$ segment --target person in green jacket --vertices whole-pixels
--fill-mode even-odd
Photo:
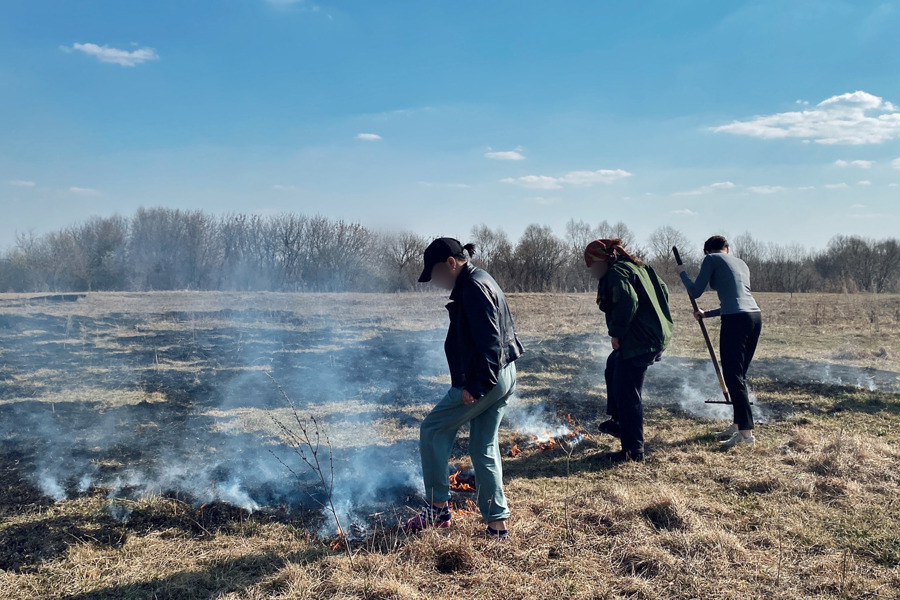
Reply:
[[[607,456],[613,462],[642,461],[644,452],[642,390],[647,367],[660,360],[671,339],[673,326],[668,299],[668,288],[652,268],[629,254],[623,246],[620,239],[601,239],[590,242],[584,253],[586,265],[598,282],[597,304],[605,316],[612,347],[605,373],[607,389],[607,413],[611,418],[600,425],[600,431],[620,438],[622,449]]]

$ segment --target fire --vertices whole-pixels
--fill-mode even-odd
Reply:
[[[450,490],[457,492],[470,492],[476,490],[473,486],[466,482],[462,481],[463,482],[458,481],[458,477],[462,471],[457,471],[450,475],[449,478]]]
[[[564,416],[560,415],[558,416],[565,421],[565,426],[560,426],[555,434],[549,429],[544,431],[540,436],[532,434],[528,434],[530,441],[526,448],[535,448],[542,451],[553,451],[561,443],[566,443],[570,446],[574,446],[584,440],[587,436],[582,427],[574,420],[570,414]],[[516,443],[509,451],[509,456],[514,457],[521,454],[522,450]]]
[[[464,515],[476,514],[478,511],[478,507],[471,499],[467,499],[462,507],[456,508],[451,504],[451,512],[453,515],[458,517]]]
[[[346,535],[340,527],[337,528],[336,536],[334,540],[330,542],[329,546],[332,551],[337,551],[342,549],[345,543],[345,539]]]
[[[557,443],[549,430],[545,432],[543,437],[546,441],[541,441],[542,438],[540,438],[532,434],[529,434],[533,446],[543,451],[549,451],[555,449]]]

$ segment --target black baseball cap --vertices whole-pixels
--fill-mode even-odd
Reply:
[[[439,263],[445,262],[449,257],[462,255],[463,251],[463,246],[459,241],[453,238],[443,237],[434,240],[424,251],[424,269],[418,281],[423,283],[431,281],[431,273],[434,266]]]

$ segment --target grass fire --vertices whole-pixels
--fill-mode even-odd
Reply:
[[[398,527],[422,502],[417,427],[448,381],[442,349],[444,320],[429,296],[218,294],[184,292],[144,294],[92,293],[62,304],[22,295],[0,296],[0,425],[3,445],[0,496],[0,596],[11,599],[200,598],[455,598],[465,595],[494,597],[499,576],[509,597],[634,598],[729,597],[751,581],[754,593],[767,598],[892,598],[900,587],[900,478],[900,297],[758,294],[769,321],[754,368],[753,387],[761,417],[755,446],[724,453],[709,433],[722,422],[721,407],[703,404],[717,386],[689,314],[677,314],[675,343],[646,379],[646,460],[615,466],[603,458],[618,442],[595,429],[606,418],[603,364],[609,342],[597,321],[591,294],[509,294],[527,352],[520,360],[518,390],[505,412],[500,436],[503,475],[512,511],[512,537],[502,544],[484,539],[467,430],[456,439],[448,469],[453,527],[410,534]],[[323,479],[303,462],[296,450],[316,451]],[[307,426],[309,444],[297,444],[299,422]],[[832,320],[822,320],[820,305],[827,300]]]

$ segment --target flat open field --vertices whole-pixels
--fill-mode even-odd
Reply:
[[[604,415],[603,364],[610,347],[592,294],[516,294],[509,299],[526,352],[519,362],[518,395],[500,432],[513,536],[506,544],[479,539],[480,518],[467,509],[468,492],[457,493],[453,528],[407,537],[394,527],[419,506],[418,423],[449,386],[442,346],[446,324],[445,298],[435,294],[371,295],[164,293],[69,296],[0,295],[0,599],[287,598],[900,598],[900,296],[756,294],[766,320],[758,357],[752,368],[759,420],[756,445],[722,453],[712,435],[728,408],[703,402],[719,393],[706,351],[682,288],[672,290],[677,336],[662,362],[650,368],[645,388],[647,460],[613,468],[602,457],[617,441],[595,432]],[[328,501],[316,476],[290,447],[291,435],[313,416],[328,436],[319,454],[334,475],[333,496],[353,557],[335,542],[336,526],[319,504]],[[462,430],[452,462],[466,473],[467,436]]]

